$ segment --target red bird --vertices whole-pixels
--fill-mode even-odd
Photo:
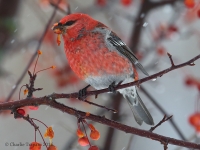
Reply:
[[[127,45],[112,31],[106,26],[100,22],[95,20],[86,14],[77,13],[66,16],[53,26],[54,32],[58,34],[62,34],[64,41],[66,57],[70,66],[77,76],[92,86],[96,89],[100,89],[107,88],[113,83],[117,84],[123,81],[122,83],[126,83],[131,82],[138,79],[138,74],[136,70],[136,66],[145,74],[148,76],[148,74],[135,56]],[[149,112],[142,101],[137,92],[135,86],[134,86],[123,89],[118,90],[124,97],[127,101],[133,113],[135,119],[138,124],[141,125],[143,121],[150,125],[154,125],[153,119]]]

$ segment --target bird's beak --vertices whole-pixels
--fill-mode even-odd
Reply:
[[[60,34],[64,33],[64,27],[62,25],[58,25],[58,23],[55,23],[51,29],[55,32],[53,33]]]

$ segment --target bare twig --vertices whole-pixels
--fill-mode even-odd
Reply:
[[[144,87],[141,86],[140,90],[146,95],[149,99],[156,107],[164,116],[166,114],[168,117],[167,113],[156,101],[147,91]],[[168,121],[170,122],[172,126],[175,130],[182,140],[186,140],[185,136],[183,134],[178,127],[174,121],[173,118]]]
[[[173,68],[175,66],[173,61],[172,56],[171,54],[167,53],[168,56],[170,60],[170,61]]]
[[[61,0],[58,0],[57,6],[55,8],[51,16],[46,25],[43,33],[39,41],[36,49],[34,54],[32,56],[27,66],[26,67],[18,80],[15,85],[15,89],[14,87],[11,92],[9,94],[6,100],[5,100],[7,103],[15,92],[18,86],[19,85],[26,74],[27,71],[31,65],[37,55],[37,50],[41,48],[40,47],[45,36],[49,28],[49,26],[55,15],[57,10],[57,7]]]
[[[108,111],[112,111],[113,113],[117,113],[117,110],[108,108],[105,106],[100,105],[89,101],[88,100],[84,100],[84,102],[85,102],[92,105],[105,109]]]
[[[42,88],[34,88],[34,84],[37,76],[38,75],[33,73],[33,75],[29,70],[28,72],[30,79],[29,80],[29,84],[30,85],[26,84],[26,88],[28,89],[28,93],[27,98],[28,98],[32,97],[33,93],[33,92],[38,91],[44,89]]]
[[[172,115],[168,117],[166,117],[166,114],[161,121],[156,125],[153,127],[151,127],[149,131],[152,132],[154,131],[152,130],[154,130],[163,123],[168,120],[172,118],[173,115]]]
[[[167,146],[169,142],[167,139],[167,142],[161,142],[162,145],[163,143],[164,149],[165,150],[167,150],[168,147]]]

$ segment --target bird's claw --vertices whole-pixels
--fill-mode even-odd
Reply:
[[[87,85],[86,87],[80,90],[79,89],[78,95],[78,99],[84,101],[86,100],[87,94],[87,88],[91,85]]]
[[[115,93],[116,93],[115,87],[116,88],[115,82],[112,82],[109,86],[108,88],[110,92]]]

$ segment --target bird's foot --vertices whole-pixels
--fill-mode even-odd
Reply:
[[[78,99],[84,101],[86,99],[87,93],[87,88],[91,86],[89,85],[86,86],[86,87],[80,90],[79,89]]]
[[[109,86],[108,88],[110,92],[115,93],[116,93],[116,88],[115,90],[116,87],[115,82],[112,82]]]
[[[110,92],[116,93],[116,88],[120,85],[122,85],[120,84],[124,81],[120,81],[116,86],[115,83],[116,82],[112,82],[109,86],[108,88]]]

